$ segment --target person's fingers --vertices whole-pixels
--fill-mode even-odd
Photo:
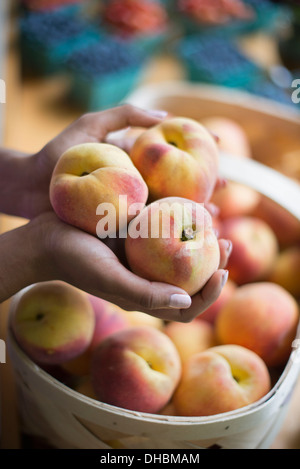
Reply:
[[[192,302],[191,307],[185,310],[181,309],[179,312],[179,319],[174,319],[180,322],[190,322],[196,317],[200,315],[210,306],[217,300],[228,278],[228,270],[218,269],[212,276],[201,290],[201,291],[192,297]]]
[[[213,203],[211,202],[209,202],[204,204],[205,209],[208,211],[213,218],[218,216],[220,211],[219,207]]]
[[[226,266],[228,262],[228,260],[232,251],[232,243],[230,240],[224,239],[220,239],[218,240],[219,244],[220,254],[220,258],[219,269],[224,269]]]
[[[111,132],[133,126],[147,128],[159,123],[164,118],[167,116],[167,112],[160,110],[145,110],[129,104],[127,104],[104,111],[89,113],[83,116],[79,121],[84,124],[85,130],[89,135],[101,141]]]
[[[214,189],[214,191],[217,191],[227,186],[228,182],[227,179],[219,177],[216,182]]]

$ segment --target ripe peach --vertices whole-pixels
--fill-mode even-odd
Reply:
[[[219,211],[219,217],[222,219],[231,217],[248,215],[254,210],[260,199],[260,195],[254,190],[244,185],[229,180],[224,187],[215,190],[210,201],[218,207]]]
[[[221,236],[232,241],[233,248],[227,266],[230,273],[230,278],[238,284],[242,284],[265,279],[269,274],[278,253],[278,245],[276,237],[271,228],[262,220],[250,216],[246,217],[237,217],[229,218],[222,223],[222,227]]]
[[[251,350],[237,345],[224,345],[214,347],[192,356],[184,365],[181,380],[175,392],[172,400],[177,415],[186,416],[207,416],[231,411],[245,406],[255,402],[267,394],[270,389],[270,377],[267,367],[261,358]]]
[[[62,364],[62,367],[72,375],[81,376],[88,375],[90,371],[90,363],[93,352],[101,341],[108,336],[120,330],[124,329],[130,325],[122,309],[115,305],[98,297],[92,295],[88,295],[89,300],[92,305],[95,317],[95,324],[92,337],[89,346],[82,354],[75,358]]]
[[[180,287],[191,295],[199,291],[218,268],[220,260],[220,251],[218,241],[212,227],[212,220],[210,215],[203,205],[186,199],[169,197],[155,202],[145,207],[129,225],[128,234],[125,244],[126,255],[130,268],[138,275],[149,280],[169,283]]]
[[[252,154],[251,146],[247,134],[241,125],[236,121],[227,117],[221,116],[213,116],[202,119],[201,122],[208,130],[218,138],[218,145],[221,151],[223,151],[233,156],[241,158],[251,158]]]
[[[148,197],[148,189],[144,180],[126,153],[116,146],[102,143],[84,143],[70,148],[60,157],[53,172],[50,185],[50,198],[52,206],[59,218],[66,222],[92,234],[101,237],[113,235],[120,229],[126,227],[128,222],[134,215],[129,214],[128,208],[132,204],[137,203],[144,207]]]
[[[12,330],[20,346],[35,363],[49,365],[59,365],[64,362],[78,356],[86,350],[90,343],[94,329],[95,321],[93,310],[86,294],[72,286],[60,281],[50,281],[35,284],[23,290],[16,296],[12,306]]]
[[[273,366],[282,365],[288,358],[291,352],[291,345],[296,333],[299,317],[298,305],[293,296],[280,286],[270,282],[258,282],[238,287],[229,301],[219,313],[216,323],[216,331],[219,341],[224,344],[238,344],[252,350],[260,356],[268,366]]]
[[[157,413],[167,405],[178,383],[181,373],[181,361],[175,346],[166,334],[153,327],[145,326],[137,326],[120,331],[108,337],[98,346],[93,355],[91,373],[92,384],[97,399],[103,402],[124,408],[144,412]]]
[[[279,253],[276,259],[269,278],[269,281],[279,284],[296,297],[300,297],[300,246],[295,245],[289,247],[285,249]]]
[[[169,322],[164,329],[165,334],[170,338],[175,345],[181,358],[182,364],[186,361],[193,355],[211,347],[217,345],[216,335],[212,324],[200,319],[195,319],[189,323]]]
[[[204,126],[190,118],[180,117],[170,117],[142,133],[137,139],[131,150],[130,155],[133,162],[144,178],[148,186],[151,201],[172,196],[185,198],[202,203],[209,201],[216,183],[218,175],[218,149],[214,139]]]
[[[238,286],[229,278],[223,288],[217,300],[195,319],[199,319],[207,321],[212,324],[215,324],[216,319],[219,313],[222,308],[229,300],[232,297],[233,293]]]
[[[300,222],[290,213],[275,202],[264,196],[261,196],[260,200],[253,212],[252,215],[265,221],[271,228],[275,234],[281,247],[286,247],[300,242]]]

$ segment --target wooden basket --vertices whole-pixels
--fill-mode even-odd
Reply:
[[[112,448],[141,449],[201,449],[215,447],[235,449],[262,449],[269,448],[280,428],[288,408],[288,404],[299,374],[300,364],[299,349],[295,346],[300,342],[298,333],[289,359],[280,377],[270,392],[256,403],[234,411],[207,417],[180,417],[142,413],[123,409],[96,401],[77,392],[58,381],[41,369],[28,358],[18,346],[9,328],[8,335],[8,350],[15,370],[23,432],[32,436],[43,437],[52,447],[61,448],[108,449]],[[192,86],[185,84],[166,84],[139,90],[127,100],[136,105],[146,108],[166,109],[171,112],[199,119],[203,116],[220,114],[239,119],[248,129],[265,126],[270,130],[265,139],[277,134],[284,135],[290,149],[290,138],[294,142],[298,139],[298,149],[300,141],[300,117],[283,106],[273,105],[263,100],[249,100],[248,96],[236,92],[232,94],[210,87]],[[238,181],[251,187],[274,200],[291,213],[300,221],[300,188],[296,182],[257,161],[233,158],[227,155],[221,155],[221,174],[231,180]],[[12,308],[17,295],[12,301]]]

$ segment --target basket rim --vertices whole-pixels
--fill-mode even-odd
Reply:
[[[162,82],[145,84],[140,86],[123,100],[124,103],[140,106],[140,100],[144,101],[146,95],[146,99],[155,99],[175,97],[179,95],[189,97],[198,97],[206,101],[214,101],[220,103],[240,106],[241,108],[254,110],[270,116],[280,116],[280,119],[284,119],[296,123],[300,124],[300,111],[293,107],[273,100],[269,98],[262,97],[240,89],[225,87],[227,86],[191,82],[184,79],[168,80]]]

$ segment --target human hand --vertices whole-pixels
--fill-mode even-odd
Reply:
[[[78,144],[90,142],[103,142],[109,133],[132,126],[141,126],[145,128],[152,126],[160,122],[162,118],[167,114],[162,111],[148,111],[129,105],[124,105],[104,111],[89,113],[83,115],[71,124],[56,137],[48,143],[35,155],[30,159],[30,171],[28,171],[28,177],[31,181],[27,195],[27,212],[30,219],[44,212],[52,209],[49,198],[49,186],[53,170],[60,156],[70,147]]]
[[[230,243],[225,240],[219,240],[221,259],[219,269],[210,279],[202,290],[191,298],[185,291],[172,285],[144,280],[127,269],[124,252],[124,239],[109,239],[105,242],[78,229],[61,222],[54,213],[48,212],[38,217],[29,223],[28,228],[32,244],[39,258],[37,277],[41,280],[49,280],[60,279],[95,296],[98,296],[119,306],[128,311],[141,311],[162,319],[183,322],[188,322],[206,310],[218,297],[227,279],[227,272],[224,268],[230,254]]]

